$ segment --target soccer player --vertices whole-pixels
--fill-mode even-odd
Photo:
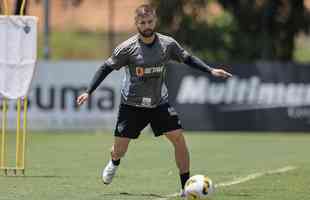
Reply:
[[[114,133],[114,142],[111,153],[111,159],[102,172],[102,179],[105,184],[110,184],[115,174],[120,163],[120,159],[124,156],[126,152],[131,139],[137,139],[142,131],[149,123],[155,136],[159,136],[164,135],[174,146],[176,164],[179,170],[181,185],[181,194],[182,196],[185,183],[190,175],[190,162],[188,149],[184,138],[181,124],[178,115],[174,109],[168,102],[168,92],[165,83],[166,64],[170,60],[182,62],[194,68],[210,74],[216,77],[225,78],[231,77],[231,74],[222,69],[212,68],[196,57],[190,54],[185,50],[171,37],[155,32],[157,20],[156,11],[152,6],[144,4],[138,7],[135,12],[135,23],[138,33],[122,43],[114,50],[112,56],[105,61],[95,74],[87,90],[77,98],[77,103],[80,105],[84,103],[104,79],[114,70],[118,70],[123,67],[125,68],[125,75],[121,92],[121,101],[116,126]]]

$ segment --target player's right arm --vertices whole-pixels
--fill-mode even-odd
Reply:
[[[77,99],[78,106],[79,105],[80,105],[87,101],[89,97],[93,92],[108,75],[114,70],[118,70],[122,67],[128,65],[128,60],[126,50],[127,49],[123,48],[120,44],[113,52],[112,56],[106,60],[104,62],[98,69],[92,79],[86,91],[87,92],[82,93]]]

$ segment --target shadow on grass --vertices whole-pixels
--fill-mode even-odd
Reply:
[[[246,197],[255,196],[253,194],[245,193],[225,193],[230,196],[242,197]]]
[[[22,179],[29,178],[68,178],[71,176],[65,176],[49,175],[29,175],[31,176],[27,175],[0,175],[0,178],[24,178]]]
[[[152,197],[163,198],[166,196],[157,194],[149,193],[133,193],[125,192],[121,192],[119,193],[113,193],[103,194],[103,196],[121,196],[119,195],[124,196],[129,196],[144,197]]]

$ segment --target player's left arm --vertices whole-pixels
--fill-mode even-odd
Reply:
[[[191,67],[199,70],[205,72],[209,73],[216,77],[225,78],[233,77],[232,76],[232,74],[226,71],[220,67],[213,68],[208,65],[202,61],[202,60],[195,56],[191,55],[187,55],[184,59],[184,63]]]
[[[172,59],[178,61],[182,62],[193,68],[197,69],[201,71],[209,73],[215,77],[226,78],[232,77],[232,74],[226,71],[220,67],[213,68],[208,65],[200,59],[197,57],[193,55],[191,55],[185,50],[181,46],[177,41],[173,40],[172,45]]]

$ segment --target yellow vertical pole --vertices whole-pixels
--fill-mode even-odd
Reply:
[[[26,0],[23,0],[22,3],[20,10],[20,15],[24,15],[24,10],[26,2]]]
[[[17,172],[17,170],[22,170],[23,175],[24,174],[25,164],[25,153],[26,143],[27,121],[27,115],[28,103],[27,98],[26,96],[23,100],[23,124],[22,135],[21,132],[21,101],[22,97],[17,99],[17,104],[16,139],[16,166],[17,167],[13,168],[15,175]],[[2,103],[2,126],[1,135],[0,140],[1,138],[0,159],[0,169],[4,169],[5,173],[6,175],[7,173],[7,168],[6,164],[7,144],[6,138],[7,120],[7,113],[8,109],[7,104],[8,103],[6,98],[4,96]],[[4,11],[5,15],[9,15],[10,11],[9,10],[9,5],[8,0],[3,0],[4,4]],[[24,14],[24,9],[26,5],[26,0],[23,0],[22,3],[20,11],[20,15],[23,16]]]
[[[27,123],[27,115],[28,105],[28,101],[27,97],[24,97],[23,102],[23,126],[22,141],[21,146],[20,159],[19,157],[20,162],[18,166],[22,171],[23,176],[24,175],[25,169],[25,157],[26,145],[26,141]],[[23,16],[24,14],[24,9],[26,4],[26,0],[23,0],[22,3],[20,11],[20,15]]]
[[[16,133],[16,168],[17,170],[20,166],[20,141],[21,143],[20,138],[20,129],[21,115],[20,117],[21,113],[21,98],[18,98],[17,101],[17,116]]]
[[[23,113],[24,111],[23,120],[23,136],[22,140],[23,142],[22,149],[23,147],[22,152],[22,167],[21,165],[22,170],[22,174],[24,174],[25,168],[25,159],[26,143],[27,127],[27,119],[28,103],[28,99],[26,96],[24,99]]]
[[[5,168],[6,154],[6,134],[7,116],[7,101],[5,97],[4,96],[2,103],[2,127],[1,148],[1,153],[0,168],[3,169]]]
[[[6,141],[7,117],[7,100],[4,96],[3,98],[2,105],[2,129],[1,149],[1,153],[0,168],[4,169],[5,174],[7,174],[7,170],[5,165],[6,163],[6,151],[7,153]],[[8,0],[4,0],[3,2],[4,6],[4,13],[5,15],[9,15],[9,7]]]

